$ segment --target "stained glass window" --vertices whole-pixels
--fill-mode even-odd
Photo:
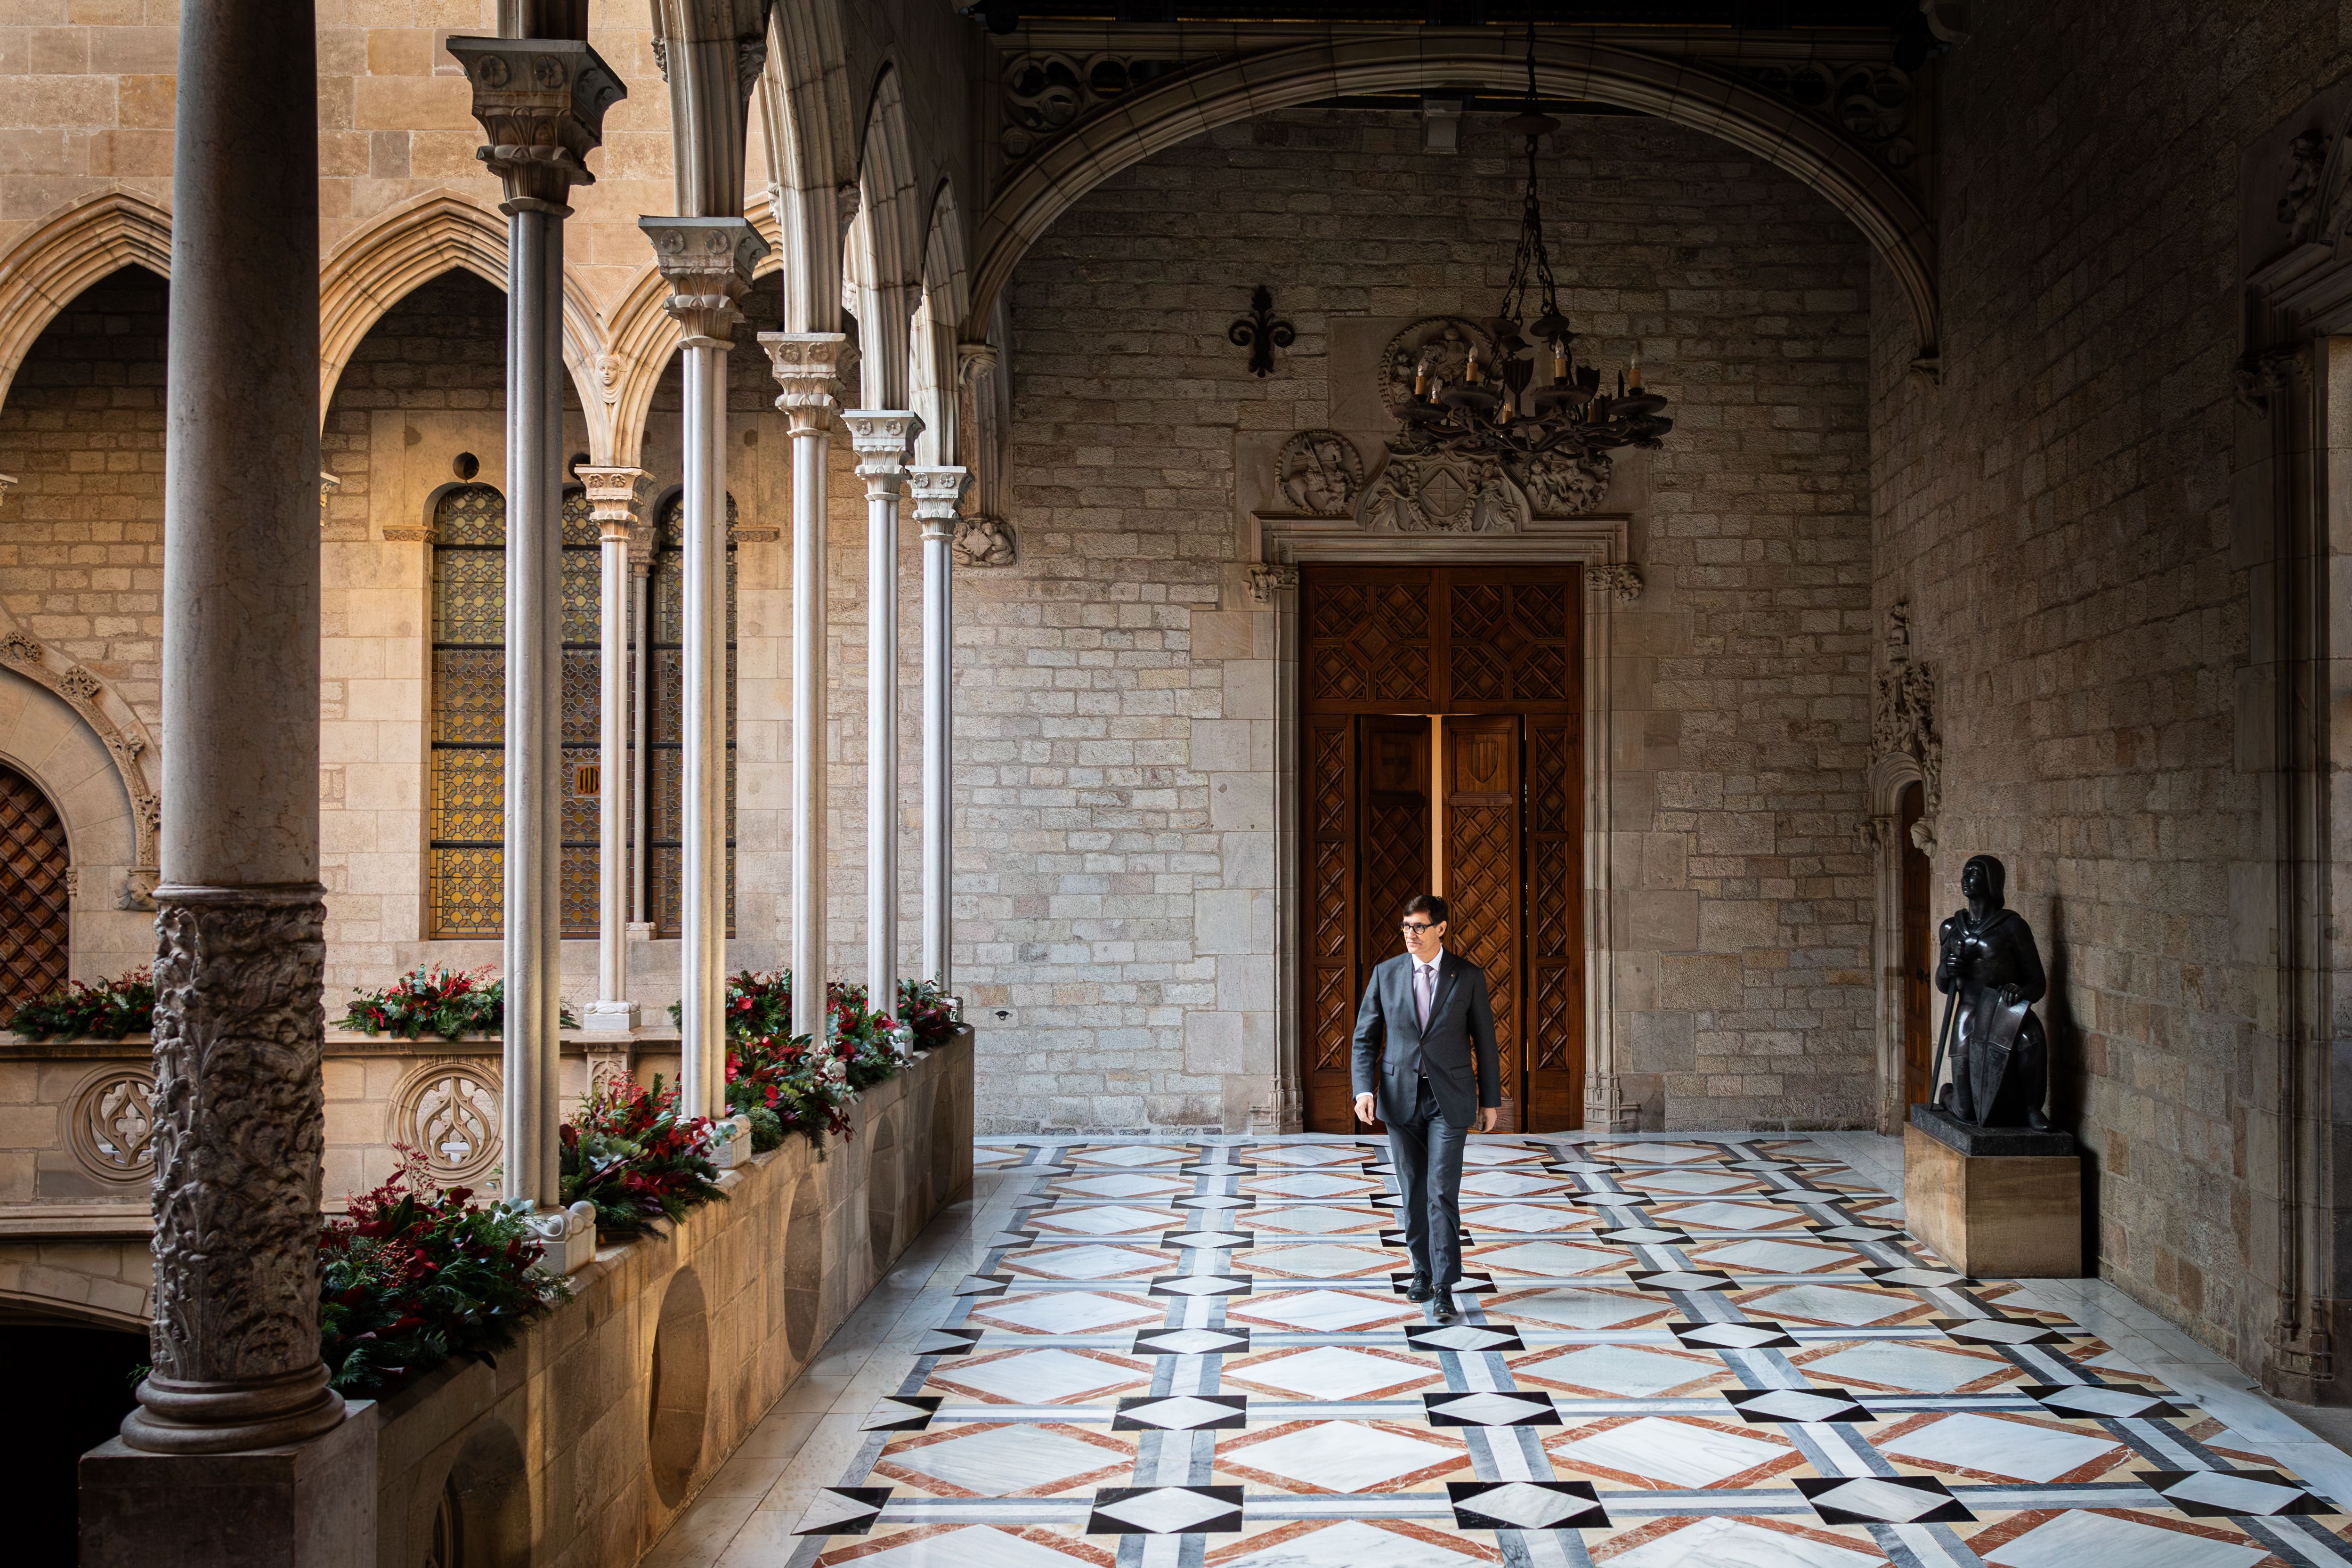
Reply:
[[[681,934],[683,815],[683,698],[684,612],[682,530],[683,497],[675,495],[660,510],[650,584],[652,631],[650,710],[647,738],[649,889],[656,936],[669,938]],[[734,841],[735,836],[737,572],[735,549],[730,542],[726,566],[726,798],[727,917],[730,935],[733,935],[735,913]],[[726,505],[730,536],[739,514],[731,494]]]
[[[434,939],[499,937],[502,929],[506,531],[503,496],[488,486],[463,486],[446,493],[436,508],[434,547],[430,837],[427,871],[428,935]],[[595,763],[600,734],[599,671],[600,563],[598,531],[583,492],[567,491],[562,507],[561,913],[566,936],[593,937],[597,927],[598,799],[575,794],[580,764]]]

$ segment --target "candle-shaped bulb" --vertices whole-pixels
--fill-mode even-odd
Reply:
[[[1562,382],[1568,374],[1569,363],[1568,347],[1565,340],[1555,340],[1552,345],[1553,354],[1553,379],[1555,383]]]
[[[1628,384],[1632,390],[1638,392],[1643,388],[1639,344],[1637,341],[1633,348],[1629,363]]]
[[[1418,397],[1425,394],[1428,378],[1427,367],[1423,365],[1416,365],[1414,390],[1414,395]]]
[[[1469,354],[1466,365],[1466,379],[1468,384],[1475,385],[1479,380],[1479,368],[1476,351],[1474,346]]]

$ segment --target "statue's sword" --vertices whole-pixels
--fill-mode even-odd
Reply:
[[[1953,1028],[1959,986],[1959,978],[1955,962],[1952,988],[1947,993],[1947,1003],[1937,1037],[1927,1093],[1927,1104],[1940,1107],[1937,1092],[1941,1079],[1948,1048]]]

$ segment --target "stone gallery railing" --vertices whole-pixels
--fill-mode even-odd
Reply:
[[[430,1542],[461,1533],[470,1560],[630,1565],[661,1533],[920,1230],[971,1181],[973,1032],[967,1026],[851,1103],[848,1135],[788,1135],[782,1146],[719,1173],[728,1201],[708,1204],[645,1239],[604,1247],[568,1280],[572,1297],[530,1327],[495,1365],[451,1363],[383,1402],[352,1405],[379,1458],[375,1561],[388,1568],[433,1560]],[[149,1310],[150,1059],[144,1037],[0,1043],[0,1308],[20,1317],[144,1331]],[[428,1151],[437,1180],[482,1184],[499,1163],[499,1041],[407,1041],[331,1032],[326,1055],[328,1207],[388,1176],[398,1143]],[[645,1029],[635,1036],[565,1033],[565,1112],[607,1074],[676,1077],[677,1035]]]

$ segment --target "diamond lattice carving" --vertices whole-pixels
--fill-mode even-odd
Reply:
[[[1517,960],[1514,926],[1517,907],[1516,826],[1507,805],[1469,805],[1456,802],[1452,810],[1447,870],[1449,901],[1456,911],[1451,934],[1465,954],[1486,970],[1496,1024],[1497,1043],[1505,1085],[1516,1082]]]
[[[70,913],[67,881],[70,860],[61,818],[44,793],[25,775],[0,765],[0,1023],[13,1016],[17,1006],[63,988],[68,980],[70,942]]]
[[[1573,995],[1570,974],[1565,965],[1539,968],[1536,978],[1532,1037],[1531,1066],[1536,1071],[1566,1069],[1571,1066],[1569,1053],[1573,1026],[1570,1012]]]

